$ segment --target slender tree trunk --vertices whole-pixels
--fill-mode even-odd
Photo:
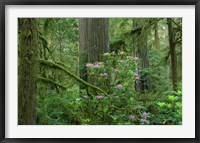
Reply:
[[[19,19],[20,23],[20,29],[21,31],[19,37],[19,47],[20,51],[19,56],[19,62],[18,89],[18,124],[23,125],[31,125],[36,123],[36,110],[35,106],[36,86],[36,80],[38,69],[38,59],[37,61],[38,55],[38,48],[37,50],[38,44],[39,39],[38,41],[39,36],[38,31],[38,24],[36,19],[30,18],[26,18],[22,19]]]
[[[109,51],[109,42],[108,23],[108,19],[104,18],[81,18],[79,21],[79,46],[80,56],[79,60],[80,66],[80,77],[86,81],[90,82],[86,74],[86,63],[92,63],[102,61],[102,54]]]
[[[135,35],[134,36],[133,47],[134,45],[134,56],[138,56],[140,60],[139,66],[137,70],[136,68],[136,72],[142,70],[146,68],[149,68],[149,62],[147,42],[148,38],[146,32],[144,32],[144,29],[142,29]],[[141,75],[140,78],[140,82],[136,82],[135,85],[136,90],[139,91],[151,90],[151,84],[149,76],[149,74],[145,73],[142,75],[139,73]],[[133,22],[133,27],[135,27],[140,26],[145,24],[145,19],[138,19],[134,21]]]
[[[156,48],[159,52],[160,50],[160,41],[158,31],[158,26],[157,21],[154,26],[156,27],[154,27],[155,29],[155,40]]]
[[[176,53],[174,39],[174,33],[172,23],[172,19],[170,18],[167,19],[168,28],[169,40],[169,44],[171,56],[171,64],[172,78],[173,90],[176,91],[177,89],[177,64]]]

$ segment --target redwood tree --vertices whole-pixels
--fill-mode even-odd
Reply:
[[[21,18],[23,19],[19,19],[19,30],[20,28],[19,35],[19,57],[18,84],[18,124],[23,125],[28,125],[35,124],[36,120],[35,95],[36,97],[36,81],[38,66],[38,60],[37,62],[38,54],[38,43],[39,39],[38,28],[38,24],[37,19],[31,18]]]
[[[93,63],[98,61],[102,61],[102,54],[109,51],[109,42],[108,19],[104,18],[80,18],[79,21],[79,48],[80,56],[79,60],[80,66],[80,77],[85,80],[88,81],[89,81],[88,77],[86,75],[86,63]]]

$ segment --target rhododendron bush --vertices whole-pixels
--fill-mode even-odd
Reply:
[[[87,70],[87,74],[89,78],[93,84],[98,86],[105,91],[108,95],[102,93],[98,93],[86,91],[82,96],[85,106],[83,109],[86,114],[88,111],[88,124],[99,124],[99,122],[103,122],[100,124],[149,124],[148,120],[146,119],[150,117],[145,111],[136,112],[133,108],[136,104],[134,99],[136,94],[134,88],[135,84],[139,83],[139,69],[138,65],[139,63],[139,59],[136,55],[135,57],[128,56],[125,52],[121,51],[117,53],[113,52],[109,53],[108,52],[103,54],[103,58],[102,62],[97,61],[94,63],[86,63]],[[142,116],[140,115],[144,112]]]
[[[120,51],[122,52],[117,53],[113,52],[109,53],[108,52],[103,54],[103,62],[88,63],[86,64],[88,77],[92,80],[94,85],[98,85],[99,83],[103,84],[100,87],[105,90],[105,91],[111,95],[116,96],[119,94],[129,94],[130,91],[133,90],[136,82],[139,82],[139,69],[138,64],[139,60],[137,56],[133,57],[129,56],[124,52]]]

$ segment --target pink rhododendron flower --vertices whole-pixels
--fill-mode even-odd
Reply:
[[[134,60],[138,60],[139,59],[136,55],[134,58]]]
[[[144,119],[141,119],[142,122],[146,122],[146,119],[142,118]]]
[[[95,63],[94,68],[99,68],[99,63],[97,61],[96,64]]]
[[[86,67],[92,67],[94,65],[90,63],[88,63],[87,62]]]
[[[130,119],[134,119],[135,117],[132,115],[130,115]]]
[[[138,80],[139,78],[139,76],[137,76],[134,78]]]
[[[138,74],[139,73],[135,72],[134,76],[138,76]]]
[[[148,113],[144,112],[143,115],[145,117],[149,116],[148,115]]]
[[[86,94],[81,97],[85,98],[89,98],[90,97]]]
[[[121,63],[125,61],[123,59],[119,61],[121,62]]]
[[[107,52],[102,55],[107,56],[110,54]]]
[[[117,87],[117,88],[121,89],[122,88],[122,84],[118,84]]]
[[[99,99],[102,99],[104,97],[101,95],[95,96]]]

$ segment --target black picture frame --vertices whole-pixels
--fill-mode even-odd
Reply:
[[[66,0],[0,0],[0,58],[0,80],[1,84],[0,89],[0,141],[3,143],[11,143],[30,142],[34,142],[43,143],[50,142],[52,143],[61,142],[78,143],[76,142],[88,143],[86,142],[111,143],[111,142],[120,143],[124,142],[127,143],[141,143],[145,142],[152,143],[156,142],[173,143],[195,143],[200,142],[200,101],[199,94],[200,88],[198,87],[200,79],[199,76],[199,67],[200,55],[199,57],[200,52],[199,47],[200,49],[200,0],[122,0]],[[6,86],[5,85],[6,81],[5,80],[6,73],[5,75],[5,9],[6,5],[195,5],[195,72],[197,73],[195,76],[195,138],[124,138],[126,139],[118,138],[75,138],[52,138],[30,138],[26,139],[20,138],[5,138],[5,95],[6,97],[5,90]]]

